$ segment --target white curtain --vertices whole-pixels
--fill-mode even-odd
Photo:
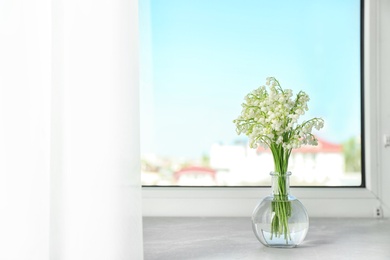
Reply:
[[[142,228],[139,165],[137,22],[137,0],[2,0],[0,4],[0,249],[0,259],[72,259],[142,259]]]

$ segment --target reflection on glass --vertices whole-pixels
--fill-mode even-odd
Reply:
[[[325,128],[317,135],[320,140],[318,147],[304,147],[294,150],[290,160],[291,184],[307,186],[360,186],[362,178],[361,162],[360,41],[360,0],[282,1],[234,1],[150,0],[140,2],[141,128],[142,180],[144,185],[225,186],[246,186],[269,185],[269,172],[273,170],[273,161],[269,150],[248,148],[246,139],[236,135],[233,120],[241,110],[240,104],[247,93],[261,85],[267,76],[275,76],[283,83],[283,87],[296,91],[303,90],[311,97],[309,113],[304,117],[321,116],[325,121]]]

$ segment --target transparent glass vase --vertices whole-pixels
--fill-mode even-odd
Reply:
[[[301,243],[306,236],[309,226],[309,218],[306,209],[300,201],[289,193],[289,179],[291,172],[282,175],[271,171],[272,181],[272,194],[264,198],[255,208],[252,215],[252,225],[254,233],[259,241],[266,246],[270,247],[291,248],[295,247]]]

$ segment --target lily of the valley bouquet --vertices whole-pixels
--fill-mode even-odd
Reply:
[[[270,149],[274,158],[275,173],[282,177],[287,175],[288,169],[288,162],[292,149],[298,148],[304,145],[318,145],[318,140],[312,133],[313,128],[318,130],[322,128],[324,124],[323,119],[317,117],[312,119],[300,122],[298,120],[308,109],[309,96],[301,90],[294,98],[292,90],[288,89],[283,89],[278,81],[273,77],[269,77],[265,82],[269,89],[268,92],[266,86],[262,86],[252,91],[245,97],[245,101],[242,105],[242,114],[234,121],[238,135],[242,133],[248,136],[250,148],[256,148],[260,145]],[[278,186],[277,196],[272,206],[273,216],[271,227],[271,236],[280,237],[283,233],[287,241],[288,237],[288,219],[291,213],[291,205],[288,203],[287,196],[286,178],[278,178]]]

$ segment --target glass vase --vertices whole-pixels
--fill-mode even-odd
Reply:
[[[254,233],[259,241],[266,246],[270,247],[289,248],[295,247],[303,241],[307,233],[309,226],[309,218],[306,209],[300,201],[289,193],[289,178],[291,173],[282,174],[271,172],[272,180],[272,194],[264,198],[255,208],[252,215],[252,226]]]

